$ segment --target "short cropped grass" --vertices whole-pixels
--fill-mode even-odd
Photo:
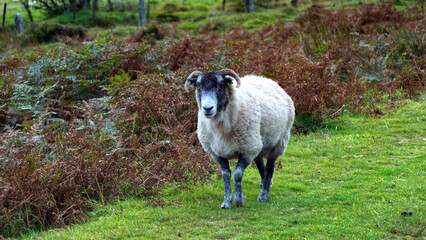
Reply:
[[[220,31],[234,27],[241,26],[249,30],[257,30],[268,25],[274,25],[278,20],[284,21],[290,17],[283,11],[279,9],[266,10],[268,11],[250,13],[248,14],[219,12],[206,18],[202,18],[199,16],[200,21],[195,18],[191,21],[187,21],[180,24],[179,27],[180,29],[189,30],[201,30],[209,26],[213,29]]]
[[[293,137],[286,153],[280,160],[276,168],[270,199],[265,204],[255,201],[260,191],[257,169],[251,165],[246,171],[243,180],[243,189],[247,198],[243,208],[234,207],[229,210],[219,209],[223,198],[223,190],[222,181],[215,176],[210,183],[200,186],[192,186],[185,190],[172,185],[152,199],[132,199],[97,208],[91,215],[93,220],[83,224],[31,235],[38,239],[175,239],[179,237],[186,239],[376,239],[400,238],[408,239],[425,237],[426,201],[425,191],[426,187],[426,103],[424,95],[420,102],[406,101],[401,103],[398,110],[391,110],[384,105],[388,114],[380,118],[376,118],[363,115],[347,114],[336,120],[341,122],[336,129],[326,132]]]

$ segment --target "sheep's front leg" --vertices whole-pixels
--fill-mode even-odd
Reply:
[[[225,194],[223,204],[222,202],[221,208],[226,209],[228,209],[232,207],[233,202],[231,184],[231,172],[229,167],[229,163],[228,159],[218,157],[217,156],[216,161],[220,164],[222,172],[222,176],[224,183],[224,188]]]
[[[245,168],[250,164],[252,159],[248,156],[244,154],[240,154],[239,157],[238,162],[235,169],[234,174],[235,194],[234,193],[235,204],[239,207],[243,206],[243,204],[245,200],[245,196],[243,195],[242,188],[242,180]]]

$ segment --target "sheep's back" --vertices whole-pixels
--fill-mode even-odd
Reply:
[[[290,128],[294,119],[294,106],[290,97],[277,83],[270,79],[258,76],[249,75],[241,79],[241,86],[239,90],[241,91],[242,95],[245,95],[251,99],[256,99],[256,103],[261,115],[260,128],[260,133],[264,147],[273,146],[281,139],[289,134]]]

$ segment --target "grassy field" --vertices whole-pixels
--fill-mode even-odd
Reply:
[[[217,0],[199,1],[201,0],[191,1],[180,0],[174,1],[151,1],[149,23],[169,24],[171,18],[179,22],[178,29],[187,31],[191,34],[197,35],[201,32],[210,32],[214,31],[222,33],[234,27],[243,27],[253,32],[266,26],[275,24],[279,21],[285,22],[294,20],[314,4],[330,9],[341,9],[353,7],[358,8],[364,4],[375,3],[377,0],[343,1],[300,1],[297,8],[292,7],[289,1],[267,1],[257,2],[254,13],[248,14],[243,14],[244,5],[242,1],[227,1],[225,11],[222,11],[222,1]],[[80,26],[87,30],[87,37],[91,39],[96,37],[101,30],[109,29],[118,37],[125,39],[130,34],[136,33],[139,29],[137,21],[138,17],[138,2],[133,0],[112,1],[114,11],[108,11],[107,2],[102,0],[98,4],[99,8],[96,14],[96,21],[92,21],[92,12],[90,6],[85,10],[79,11],[73,20],[73,13],[68,13],[49,17],[45,11],[32,7],[31,11],[35,24],[50,25],[55,25],[56,31],[62,34],[61,26],[75,27]],[[30,22],[27,12],[21,3],[13,0],[6,0],[0,3],[0,11],[2,16],[4,2],[7,2],[6,25],[4,29],[0,28],[0,58],[8,48],[13,49],[17,47],[38,46],[42,44],[59,40],[55,36],[42,40],[36,40],[41,35],[55,35],[55,32],[42,32],[45,30],[30,31],[36,27]],[[14,14],[21,13],[23,17],[25,33],[21,36],[13,34]],[[414,0],[394,1],[394,7],[400,10],[412,7],[418,3]]]
[[[172,185],[156,197],[148,200],[138,199],[131,199],[96,209],[91,216],[93,220],[87,223],[27,236],[24,239],[33,237],[37,239],[175,239],[179,237],[186,239],[350,239],[387,239],[391,238],[404,239],[425,238],[426,200],[425,192],[426,186],[425,167],[426,151],[426,103],[424,95],[419,102],[407,100],[400,103],[396,110],[386,102],[382,107],[387,114],[380,118],[363,115],[346,114],[334,121],[332,129],[304,136],[293,136],[287,151],[281,159],[274,176],[274,184],[271,190],[271,198],[265,204],[255,201],[260,191],[258,174],[255,166],[247,168],[243,181],[243,188],[247,198],[243,208],[234,207],[229,210],[219,209],[224,195],[222,183],[215,176],[211,182],[203,186],[195,186],[183,191]]]
[[[221,28],[230,28],[236,26],[241,26],[251,29],[258,29],[268,25],[273,24],[279,19],[282,21],[286,20],[293,19],[312,5],[311,1],[299,1],[299,7],[294,9],[288,1],[269,2],[264,1],[262,6],[256,6],[255,13],[248,15],[240,15],[244,7],[243,2],[233,1],[227,1],[225,11],[222,11],[222,1],[216,0],[201,1],[199,0],[193,1],[177,0],[175,1],[151,1],[150,19],[158,21],[158,15],[165,12],[178,16],[181,21],[179,28],[187,30],[198,30],[202,28],[207,24],[213,24],[220,25]],[[128,0],[124,1],[112,1],[114,6],[115,11],[111,12],[107,12],[107,5],[106,1],[99,2],[99,9],[96,16],[106,19],[115,24],[125,26],[137,26],[137,1]],[[55,22],[63,24],[69,23],[80,24],[87,26],[91,19],[92,15],[91,10],[89,5],[88,9],[77,13],[76,20],[72,19],[72,13],[65,14],[49,18],[43,11],[32,7],[31,10],[34,22]],[[29,23],[30,21],[26,11],[21,3],[12,0],[0,1],[1,16],[3,13],[3,4],[7,2],[6,25],[12,25],[14,22],[13,15],[17,13],[21,13],[25,22]],[[361,6],[362,4],[375,3],[375,0],[364,0],[360,1],[318,1],[317,3],[325,7],[333,9],[338,9]],[[394,1],[396,9],[401,9],[414,6],[416,1],[411,0],[407,1]],[[125,11],[120,10],[124,4]]]

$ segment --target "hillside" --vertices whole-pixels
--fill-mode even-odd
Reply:
[[[325,165],[316,167],[317,176],[328,174],[332,189],[346,184],[332,178],[337,166],[353,171],[355,181],[348,185],[349,192],[360,188],[372,194],[364,200],[384,198],[383,191],[374,191],[364,185],[376,178],[383,179],[386,173],[364,178],[357,172],[369,173],[354,160],[374,159],[373,151],[377,151],[381,160],[392,159],[390,170],[399,160],[386,152],[390,149],[397,149],[410,138],[421,139],[422,120],[404,115],[411,130],[396,130],[408,135],[400,140],[397,132],[387,138],[383,129],[378,132],[373,129],[389,125],[384,119],[394,119],[388,114],[392,108],[399,109],[406,100],[416,117],[422,115],[426,74],[424,5],[401,1],[372,3],[366,2],[301,1],[297,8],[284,1],[273,2],[257,1],[254,13],[244,13],[239,1],[227,1],[225,12],[217,2],[184,1],[171,4],[156,0],[149,24],[138,29],[132,16],[137,9],[106,11],[101,4],[96,20],[90,23],[90,11],[79,11],[74,22],[70,13],[53,16],[40,15],[33,23],[26,22],[26,31],[20,35],[15,34],[10,23],[0,29],[0,227],[2,236],[9,237],[56,228],[95,218],[93,211],[104,211],[110,204],[133,198],[134,204],[156,203],[163,205],[164,191],[176,191],[205,184],[196,191],[222,195],[220,184],[211,178],[218,172],[218,167],[201,148],[196,135],[196,106],[194,98],[182,88],[190,72],[231,68],[240,75],[256,74],[271,78],[283,87],[295,102],[297,119],[292,131],[294,144],[302,144],[285,155],[290,165],[301,162],[305,168],[312,167],[311,159],[321,158]],[[302,182],[284,185],[286,197],[317,190]],[[404,190],[412,189],[414,195],[422,195],[422,191],[414,187],[420,172],[406,180],[414,186],[405,185],[394,194],[399,198]],[[327,140],[333,134],[339,134],[335,141],[318,148],[313,143],[323,136]],[[409,234],[421,236],[418,215],[412,215],[414,231]],[[311,178],[311,172],[291,172],[290,179]],[[424,208],[413,195],[409,200],[415,211]],[[420,171],[422,162],[414,162],[406,171]],[[423,140],[414,144],[413,154],[420,154]],[[391,231],[378,229],[377,235],[387,238]],[[355,136],[367,137],[368,143],[357,143]],[[362,136],[364,122],[375,122],[366,131]],[[171,195],[164,202],[169,204],[175,195]],[[280,204],[291,204],[281,197]],[[314,211],[310,203],[303,208]],[[350,139],[344,141],[346,130]],[[353,114],[360,114],[360,118],[352,118]],[[372,169],[379,171],[380,163]],[[175,185],[177,190],[166,190]],[[312,143],[303,146],[303,140]],[[382,218],[390,216],[386,211]]]

